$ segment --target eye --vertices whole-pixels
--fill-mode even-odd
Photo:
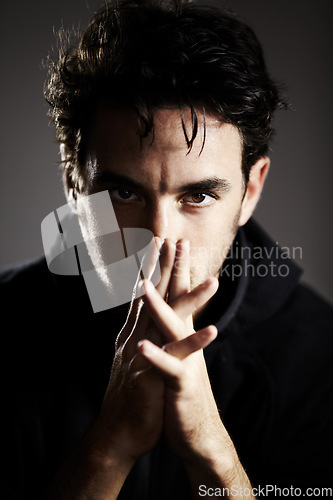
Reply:
[[[215,195],[206,193],[193,193],[182,199],[182,203],[186,203],[188,205],[196,207],[204,207],[212,205],[216,200],[217,198]]]
[[[113,201],[120,201],[118,202],[127,201],[133,201],[137,199],[137,197],[131,190],[124,188],[115,188],[109,190],[110,196]]]

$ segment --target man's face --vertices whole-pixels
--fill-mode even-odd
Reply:
[[[242,156],[241,139],[237,129],[232,125],[222,123],[212,116],[206,116],[206,134],[204,147],[201,153],[204,135],[203,116],[198,113],[199,129],[192,150],[188,152],[178,109],[158,109],[154,115],[154,137],[141,138],[136,115],[130,111],[103,108],[99,111],[93,124],[89,144],[86,165],[86,184],[83,194],[90,194],[105,190],[109,191],[117,219],[120,227],[147,228],[162,239],[169,238],[175,241],[184,238],[190,240],[191,256],[191,286],[195,287],[210,276],[218,276],[219,270],[237,231],[244,189],[241,166]],[[87,234],[92,234],[93,222],[86,213],[81,221]],[[184,113],[184,119],[187,131],[191,131],[191,114]]]

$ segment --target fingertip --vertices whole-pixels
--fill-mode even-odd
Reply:
[[[160,255],[164,257],[165,258],[167,262],[172,261],[173,263],[175,252],[176,254],[176,242],[173,240],[169,238],[165,238],[163,241],[160,251]]]
[[[138,344],[137,344],[139,352],[144,356],[149,358],[153,356],[154,352],[154,344],[152,344],[149,340],[146,339],[139,341]]]
[[[175,241],[169,238],[168,238],[164,240],[166,244],[171,250],[175,251],[177,245]]]
[[[211,283],[216,284],[214,285],[218,287],[219,285],[219,281],[217,277],[213,276],[212,275],[209,279]]]
[[[210,325],[201,331],[202,335],[207,338],[210,342],[214,340],[217,336],[218,335],[218,331],[215,325]]]
[[[190,248],[190,241],[187,239],[183,238],[177,241],[177,249],[186,250],[184,251],[189,252]]]
[[[141,348],[144,342],[145,341],[141,340],[137,343],[137,346],[138,350],[141,350]]]
[[[217,291],[219,287],[219,280],[215,277],[211,276],[213,277],[208,278],[208,279],[205,283],[205,287],[210,289],[210,293],[212,297]]]
[[[145,292],[147,294],[151,293],[154,288],[155,288],[151,281],[146,279],[142,280],[142,285]]]
[[[216,277],[212,276],[208,278],[202,283],[201,282],[201,287],[206,288],[207,288],[211,287],[216,289],[217,290],[219,286],[219,281]]]
[[[141,279],[137,286],[137,290],[140,295],[143,295],[148,294],[155,288],[152,282],[148,279]]]
[[[215,339],[218,335],[218,330],[216,326],[214,325],[210,325],[209,327],[210,329],[212,338]]]

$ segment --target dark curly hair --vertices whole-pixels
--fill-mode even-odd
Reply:
[[[48,78],[45,87],[45,98],[52,107],[50,114],[56,126],[57,140],[64,145],[69,174],[73,183],[79,188],[84,176],[85,145],[94,112],[101,102],[108,102],[136,110],[143,137],[154,131],[154,109],[165,106],[175,106],[182,110],[189,107],[192,117],[192,130],[187,131],[183,122],[184,135],[190,150],[197,134],[198,122],[197,111],[213,114],[223,121],[235,125],[239,130],[243,144],[243,175],[246,185],[251,167],[261,156],[267,154],[269,141],[273,132],[272,123],[273,112],[279,107],[285,107],[278,88],[267,72],[261,46],[252,30],[234,15],[203,3],[180,0],[116,0],[105,4],[95,15],[76,45],[70,45],[63,31],[60,37],[60,57],[56,62],[49,61]]]

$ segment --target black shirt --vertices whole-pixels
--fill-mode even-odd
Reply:
[[[253,219],[244,228],[240,228],[230,253],[221,270],[220,287],[196,328],[215,322],[219,332],[217,339],[204,350],[212,387],[223,422],[232,439],[253,486],[300,487],[305,494],[306,488],[333,487],[332,460],[333,440],[333,387],[332,366],[333,344],[332,307],[307,287],[300,283],[301,269],[287,258]],[[93,314],[82,277],[58,276],[50,273],[44,259],[2,272],[1,278],[2,330],[2,384],[1,467],[3,499],[37,499],[60,465],[78,444],[98,414],[108,381],[114,353],[114,341],[126,317],[127,305]],[[119,499],[191,499],[186,472],[182,465],[167,449],[161,439],[155,449],[136,464],[126,481]]]

